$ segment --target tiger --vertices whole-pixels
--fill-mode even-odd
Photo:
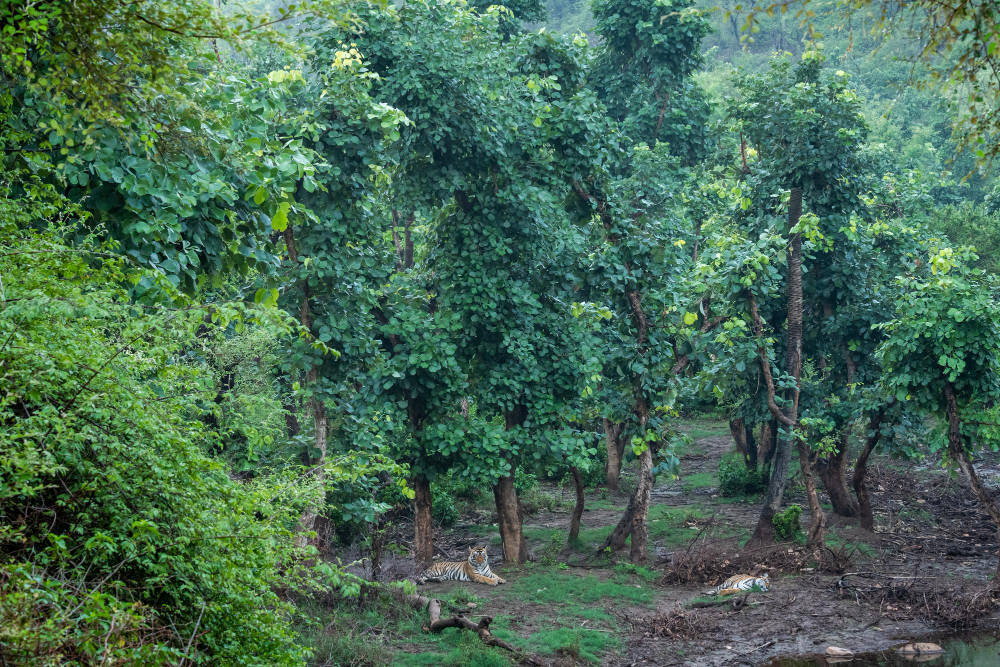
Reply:
[[[764,591],[768,591],[770,587],[769,575],[766,573],[760,577],[754,577],[747,575],[735,575],[727,579],[718,586],[709,591],[704,592],[708,595],[728,595],[744,591],[748,591],[755,587],[757,587]]]
[[[469,558],[465,561],[455,562],[440,562],[432,564],[416,582],[455,580],[462,581],[470,581],[494,586],[507,583],[506,581],[492,572],[488,564],[487,549],[482,546],[473,546],[470,550]]]

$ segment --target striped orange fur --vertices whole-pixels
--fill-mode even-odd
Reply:
[[[493,573],[489,567],[486,548],[482,546],[475,546],[470,549],[468,560],[457,562],[441,562],[432,564],[419,578],[417,582],[453,580],[481,583],[493,586],[507,582]]]
[[[705,594],[714,594],[727,595],[750,590],[756,586],[764,591],[770,590],[769,574],[765,573],[762,577],[754,577],[747,575],[735,575],[727,579],[718,586],[709,591]]]

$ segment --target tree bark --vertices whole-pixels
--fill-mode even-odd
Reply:
[[[327,418],[323,402],[313,394],[308,403],[314,426],[314,446],[318,453],[317,457],[309,462],[312,466],[311,471],[318,481],[318,488],[316,496],[311,504],[304,509],[299,525],[302,532],[296,541],[303,546],[307,539],[304,533],[311,532],[315,527],[317,517],[325,505],[326,500],[324,467],[327,450]],[[310,293],[307,280],[299,280],[301,296],[299,319],[302,327],[311,332],[312,324],[310,305]],[[293,266],[298,266],[298,257],[293,228],[290,223],[283,233],[289,258]],[[315,391],[319,376],[318,366],[312,366],[306,373],[306,384]]]
[[[623,548],[626,540],[631,533],[633,522],[633,515],[636,497],[634,493],[629,497],[629,502],[622,517],[611,532],[605,539],[598,550],[600,552],[609,547],[613,551],[617,551]]]
[[[429,615],[429,624],[426,629],[434,633],[438,633],[447,628],[460,628],[477,634],[484,644],[493,647],[501,648],[516,654],[519,650],[509,643],[494,636],[488,629],[493,620],[491,616],[483,616],[478,624],[461,615],[444,619],[440,619],[442,602],[436,598],[432,599],[419,595],[411,595],[407,598],[412,608],[427,610]]]
[[[776,440],[773,450],[773,465],[762,509],[750,543],[757,544],[773,543],[775,539],[773,518],[782,503],[784,490],[787,480],[788,467],[791,455],[791,444],[787,437],[781,437],[774,428]],[[770,362],[763,340],[763,327],[755,297],[750,293],[748,300],[754,334],[758,342],[758,354],[766,387],[768,407],[774,419],[773,424],[780,424],[790,429],[795,423],[776,405],[774,384],[770,368]]]
[[[957,398],[953,386],[950,382],[946,382],[944,391],[947,405],[949,456],[956,461],[966,477],[975,496],[984,510],[989,514],[1000,536],[1000,509],[990,490],[983,484],[974,467],[965,446],[964,438],[961,433],[961,422],[958,410]],[[1000,585],[1000,562],[998,562],[997,573],[990,586],[995,589]]]
[[[825,516],[819,502],[814,479],[811,453],[805,443],[796,439],[802,361],[803,310],[802,257],[801,233],[792,231],[800,221],[802,209],[802,189],[794,186],[790,192],[788,212],[789,240],[787,291],[787,323],[785,369],[794,379],[794,386],[785,398],[785,411],[779,410],[775,400],[775,390],[769,360],[763,340],[762,325],[755,298],[749,295],[754,332],[758,340],[758,351],[767,390],[768,407],[774,417],[787,427],[787,437],[779,439],[773,472],[768,487],[767,495],[751,543],[772,542],[774,538],[773,517],[782,503],[787,477],[787,468],[791,453],[792,440],[797,440],[797,447],[811,513],[811,522],[806,545],[811,548],[823,547],[825,527]]]
[[[760,465],[766,469],[770,466],[776,448],[778,428],[778,423],[772,419],[761,423],[760,434],[758,442],[758,451],[757,455]]]
[[[571,519],[569,535],[569,542],[573,543],[578,541],[581,521],[584,510],[585,498],[583,481],[580,473],[577,467],[573,466],[570,469],[574,483],[576,495],[576,500]]]
[[[786,366],[795,380],[795,386],[791,391],[790,407],[787,415],[793,424],[793,429],[797,428],[798,408],[801,385],[803,317],[802,245],[801,232],[791,232],[788,260],[788,296]],[[819,503],[813,470],[812,455],[807,444],[800,439],[796,438],[802,472],[811,513],[811,524],[807,536],[807,548],[820,548],[824,545],[825,515]],[[790,230],[800,222],[802,207],[802,190],[798,186],[790,190],[789,211],[789,226]]]
[[[522,519],[516,489],[514,485],[516,469],[515,461],[510,460],[511,469],[509,475],[499,478],[494,488],[495,503],[505,562],[524,564],[528,557],[527,545],[522,534]],[[505,429],[510,431],[524,423],[527,416],[527,406],[521,405],[513,410],[505,411]]]
[[[840,444],[835,452],[828,457],[819,459],[816,466],[816,472],[830,497],[834,513],[846,517],[857,517],[860,513],[859,504],[851,495],[846,483],[847,451],[850,433],[845,431],[842,435]]]
[[[621,440],[621,435],[624,425],[619,423],[615,423],[606,418],[602,420],[606,438],[607,461],[606,466],[606,474],[607,488],[615,493],[619,491],[620,476],[624,451],[624,444]]]
[[[652,470],[653,464],[651,444],[647,444],[646,448],[639,457],[640,465],[639,481],[634,495],[635,499],[632,515],[630,561],[639,564],[646,562],[648,537],[647,520],[653,484]]]
[[[412,481],[415,493],[414,500],[415,519],[414,524],[414,555],[417,566],[422,569],[429,567],[433,559],[433,538],[432,505],[430,482],[424,477],[415,477]]]
[[[867,462],[872,452],[877,445],[880,438],[880,429],[885,409],[884,407],[879,407],[870,419],[868,427],[869,433],[866,438],[866,444],[855,464],[852,481],[858,500],[860,523],[863,528],[870,531],[874,531],[874,517],[866,484]]]
[[[738,417],[734,417],[729,420],[730,433],[735,442],[737,450],[741,455],[747,468],[753,471],[757,466],[757,452],[755,442],[752,446],[753,438],[752,433],[742,418]]]

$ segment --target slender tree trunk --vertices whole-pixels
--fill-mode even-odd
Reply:
[[[516,469],[515,461],[510,461],[511,469],[509,475],[499,478],[494,488],[495,501],[504,557],[506,562],[523,564],[528,558],[527,546],[522,534],[522,519],[516,491],[514,484]],[[527,416],[527,406],[521,405],[514,410],[505,411],[505,428],[509,431],[523,424]]]
[[[314,530],[317,517],[325,505],[326,497],[324,481],[325,477],[324,467],[327,451],[327,418],[323,401],[314,395],[308,403],[314,426],[314,445],[318,455],[310,461],[312,467],[311,472],[318,481],[318,489],[312,503],[304,509],[300,522],[300,528],[304,533]],[[299,319],[302,326],[311,333],[312,323],[310,304],[310,293],[307,280],[300,280],[299,284],[301,295]],[[298,264],[297,248],[294,236],[293,227],[290,223],[283,233],[290,262],[294,265]],[[318,383],[319,372],[317,366],[313,366],[306,372],[306,384],[314,389]],[[305,545],[306,538],[304,534],[298,538],[299,545]]]
[[[874,531],[874,517],[866,484],[867,463],[872,452],[880,439],[880,430],[885,408],[881,407],[871,416],[868,427],[870,432],[867,436],[865,446],[855,463],[852,482],[858,500],[860,523],[862,527],[870,531]]]
[[[573,479],[576,493],[576,501],[571,519],[569,534],[569,542],[574,543],[578,541],[581,521],[584,510],[585,498],[583,481],[580,473],[577,467],[574,466],[570,468]]]
[[[857,517],[860,513],[859,504],[851,495],[846,483],[847,453],[849,438],[849,431],[845,431],[842,435],[838,449],[828,457],[817,460],[816,471],[830,497],[834,512],[845,517]]]
[[[619,491],[620,476],[624,451],[624,445],[621,441],[621,435],[624,425],[619,423],[615,423],[606,418],[602,420],[606,438],[607,461],[606,468],[606,477],[608,489],[616,493]]]
[[[760,434],[758,442],[758,451],[757,456],[761,466],[767,470],[770,466],[776,448],[778,428],[778,422],[772,419],[762,423],[760,429]]]
[[[803,440],[798,440],[797,444],[802,474],[811,515],[810,527],[807,533],[807,548],[820,549],[825,545],[825,533],[826,519],[824,511],[819,501],[813,465],[813,457],[808,445]]]
[[[775,389],[768,356],[763,341],[762,324],[755,299],[751,293],[749,297],[754,333],[759,342],[758,349],[767,390],[768,407],[774,417],[786,427],[786,437],[779,438],[773,470],[764,504],[751,543],[774,542],[773,518],[782,503],[791,451],[798,422],[798,409],[802,363],[803,311],[802,260],[801,233],[790,232],[788,262],[787,295],[787,323],[785,369],[795,379],[795,385],[786,397],[784,410],[780,410],[775,401]],[[815,548],[824,545],[825,517],[817,496],[810,450],[804,443],[798,440],[797,447],[811,513],[811,522],[807,546]],[[802,208],[802,189],[794,186],[790,193],[788,219],[790,231],[800,222]]]
[[[432,505],[430,483],[425,477],[415,477],[412,481],[415,493],[414,500],[415,519],[414,526],[415,533],[414,542],[414,555],[417,566],[422,569],[429,567],[433,559],[433,538]]]
[[[964,438],[961,433],[961,423],[958,409],[957,398],[952,384],[947,382],[944,389],[947,404],[949,456],[956,461],[967,479],[975,496],[984,510],[988,513],[1000,536],[1000,509],[990,490],[983,484],[974,467],[965,446]],[[1000,587],[1000,562],[998,562],[996,575],[991,584],[992,588]]]
[[[756,469],[757,465],[757,453],[755,443],[751,445],[753,438],[752,433],[742,418],[736,417],[730,419],[729,424],[731,434],[735,442],[737,450],[741,455],[747,468],[751,470]]]
[[[795,429],[798,425],[798,410],[802,361],[803,315],[802,248],[801,233],[791,233],[788,261],[788,311],[786,365],[795,379],[795,387],[791,392],[790,407],[787,414]],[[808,446],[801,439],[797,439],[797,446],[811,514],[811,524],[807,536],[807,547],[819,548],[824,545],[825,515],[819,503],[813,471],[812,456]],[[800,220],[802,207],[802,188],[791,188],[789,204],[789,225],[790,229],[796,226]]]
[[[633,506],[631,536],[630,560],[634,563],[639,564],[646,562],[648,537],[647,520],[653,484],[652,469],[653,465],[652,448],[650,443],[639,457],[640,465],[639,481],[634,495],[635,501]]]

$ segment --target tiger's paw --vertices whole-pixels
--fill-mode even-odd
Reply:
[[[495,581],[494,585],[503,584],[507,584],[506,580],[503,579],[499,577],[497,577]]]

